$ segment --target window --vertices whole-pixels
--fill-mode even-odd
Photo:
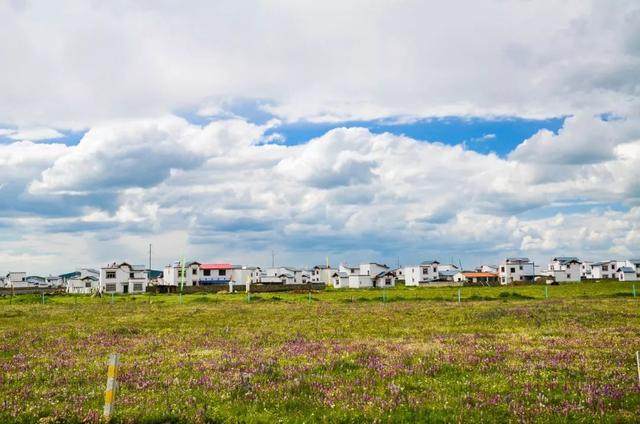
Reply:
[[[107,271],[106,274],[106,279],[115,279],[116,277],[116,272],[114,271]]]
[[[567,274],[567,279],[570,279],[571,277],[571,275],[569,274]]]
[[[85,288],[91,288],[91,282],[85,282]]]
[[[603,265],[602,268],[603,271],[607,271],[608,270],[608,266],[607,265]]]
[[[192,275],[197,275],[197,269],[195,268],[193,269],[192,270]]]
[[[129,277],[130,279],[134,279],[135,277],[135,275],[132,271],[130,274],[129,272]]]
[[[523,266],[519,266],[519,270],[523,270]]]
[[[143,284],[141,283],[134,283],[133,287],[133,291],[142,291],[143,289]]]
[[[225,276],[226,274],[226,270],[223,269],[218,271],[219,276]]]
[[[116,290],[116,284],[106,284],[105,289],[108,292],[115,292]]]
[[[515,273],[516,272],[515,267],[512,267],[510,270],[511,273]]]
[[[205,271],[204,269],[203,275],[205,276],[209,276],[211,275],[211,271],[207,269]]]
[[[429,270],[428,268],[423,268],[423,274],[428,274]]]
[[[505,268],[503,265],[501,268],[501,272],[505,272]]]
[[[385,283],[387,285],[391,285],[391,278],[386,278]]]

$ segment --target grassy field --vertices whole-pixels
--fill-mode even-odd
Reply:
[[[640,295],[635,299],[631,283],[608,282],[571,284],[545,287],[462,288],[458,303],[458,288],[401,288],[385,290],[331,291],[309,294],[282,293],[253,295],[249,302],[245,294],[144,295],[96,298],[64,296],[41,297],[27,295],[0,299],[0,422],[98,422],[101,416],[108,353],[117,352],[122,356],[114,420],[120,422],[302,422],[530,421],[637,422],[640,411],[640,390],[634,354],[640,347]]]

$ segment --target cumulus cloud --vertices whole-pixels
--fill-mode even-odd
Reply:
[[[0,137],[5,137],[14,140],[22,140],[35,141],[57,139],[64,137],[65,135],[56,130],[51,128],[27,128],[25,129],[0,129]]]

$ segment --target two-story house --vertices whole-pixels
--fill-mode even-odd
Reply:
[[[535,279],[535,266],[528,258],[516,257],[506,258],[504,262],[500,265],[498,274],[502,285],[511,284],[515,282],[526,281],[533,282]]]
[[[144,265],[131,265],[125,262],[120,263],[112,263],[100,269],[99,290],[105,293],[118,293],[122,294],[131,293],[145,293],[148,282],[148,276],[147,271]]]
[[[439,277],[438,271],[439,261],[423,261],[420,265],[414,266],[409,266],[404,268],[405,286],[417,286],[435,281],[437,281]]]

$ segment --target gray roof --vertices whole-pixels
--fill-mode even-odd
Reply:
[[[438,264],[440,263],[437,261],[433,260],[431,261],[425,261],[421,262],[420,266],[421,265],[425,265]]]
[[[571,257],[565,256],[567,257],[557,257],[553,258],[553,261],[557,261],[561,263],[577,262],[580,263],[582,262],[576,257]]]
[[[617,271],[617,272],[630,273],[635,273],[635,269],[634,269],[630,267],[620,267]]]
[[[530,262],[529,258],[523,257],[508,257],[510,258],[506,258],[507,263],[517,263],[526,262]]]
[[[447,276],[452,276],[456,275],[460,271],[456,269],[457,270],[446,270],[438,271],[439,276],[440,275]]]

